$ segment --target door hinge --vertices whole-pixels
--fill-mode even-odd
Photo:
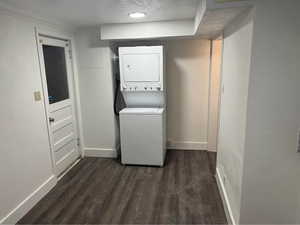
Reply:
[[[77,138],[77,146],[80,146],[80,138]]]

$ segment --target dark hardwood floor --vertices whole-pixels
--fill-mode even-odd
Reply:
[[[47,195],[24,217],[18,222],[22,224],[223,224],[227,223],[223,207],[214,176],[215,160],[215,154],[202,151],[168,151],[165,168],[130,166],[123,166],[116,160],[111,159],[89,158],[84,159],[67,173],[59,182],[55,188]]]

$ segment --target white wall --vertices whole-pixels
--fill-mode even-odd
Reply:
[[[210,40],[179,40],[175,41],[165,41],[167,58],[166,60],[167,68],[167,118],[168,122],[167,131],[169,147],[173,148],[194,149],[207,149],[208,112],[209,86],[210,47]]]
[[[218,142],[217,170],[223,181],[235,222],[239,221],[242,181],[245,133],[246,127],[246,119],[249,77],[250,73],[250,62],[252,42],[252,37],[253,23],[252,14],[237,18],[231,26],[226,29],[224,33],[222,75],[222,88],[220,112],[220,122]]]
[[[77,49],[79,74],[79,82],[80,96],[82,111],[83,132],[84,138],[84,148],[86,156],[105,156],[109,157],[116,156],[116,150],[118,147],[118,133],[116,127],[116,123],[113,108],[113,91],[113,78],[111,60],[112,57],[110,48],[108,42],[100,41],[100,36],[99,29],[95,28],[84,28],[77,31],[75,35],[75,40]]]
[[[1,128],[0,131],[1,155],[0,160],[0,222],[7,223],[16,223],[30,208],[34,204],[50,189],[55,185],[56,181],[52,171],[50,152],[43,101],[34,102],[33,91],[42,91],[38,58],[34,27],[37,23],[31,19],[20,17],[8,12],[0,10],[0,96],[1,100],[0,119]]]
[[[300,182],[299,178],[300,170],[300,155],[297,151],[298,135],[300,124],[300,108],[299,99],[300,91],[299,87],[300,81],[299,70],[300,48],[299,44],[300,26],[300,2],[295,0],[282,1],[278,0],[256,0],[255,4],[253,24],[253,33],[249,32],[244,38],[240,37],[232,42],[233,47],[244,39],[252,36],[251,58],[242,63],[240,61],[246,54],[237,57],[234,63],[226,62],[226,58],[233,58],[229,53],[245,51],[245,43],[236,49],[228,50],[228,38],[233,39],[233,35],[228,36],[224,43],[223,81],[225,85],[225,92],[222,98],[220,137],[218,161],[218,168],[221,175],[221,181],[225,177],[225,188],[236,223],[245,224],[300,224],[299,214],[300,208]],[[250,70],[249,85],[241,86],[241,90],[230,89],[236,93],[230,98],[230,102],[223,101],[228,92],[226,85],[226,67],[230,67],[233,71],[238,69],[243,64],[248,66],[250,61]],[[224,108],[229,107],[231,101],[235,109],[239,102],[232,102],[242,93],[249,93],[243,101],[247,103],[245,112],[245,103],[235,111],[244,109],[232,119],[224,113]],[[227,137],[222,143],[222,136],[227,133],[232,134],[228,129],[238,125],[239,118],[243,118],[243,122],[239,127],[239,134],[234,136],[235,146],[231,139]],[[250,24],[241,28],[238,34],[248,26],[250,31]],[[229,123],[234,120],[234,124]],[[228,123],[224,123],[227,119]]]
[[[284,1],[276,0],[257,0],[253,36],[253,50],[250,79],[247,124],[244,167],[241,214],[241,223],[254,224],[299,224],[300,204],[300,153],[296,153],[297,141],[297,136],[300,126],[300,103],[299,99],[300,93],[300,47],[299,43],[300,29],[300,0],[288,0]]]

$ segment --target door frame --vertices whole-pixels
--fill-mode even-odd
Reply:
[[[35,27],[35,34],[37,50],[39,63],[40,75],[42,87],[44,109],[45,111],[45,118],[47,126],[48,140],[53,174],[57,177],[58,175],[56,171],[55,166],[54,153],[51,146],[51,140],[52,138],[50,132],[50,123],[48,117],[49,108],[47,100],[45,97],[48,93],[45,93],[46,88],[44,83],[43,68],[42,61],[40,58],[39,46],[40,44],[39,39],[40,37],[56,39],[57,40],[65,41],[69,43],[70,55],[71,56],[70,63],[70,76],[71,83],[68,82],[70,86],[69,89],[72,93],[70,93],[71,99],[73,105],[74,115],[74,121],[77,131],[77,135],[79,139],[79,144],[78,149],[80,157],[83,158],[84,154],[83,149],[84,145],[83,132],[82,122],[82,118],[79,95],[79,86],[78,71],[76,66],[77,64],[75,54],[74,40],[73,36],[71,36],[65,33],[60,32],[53,30],[49,30],[37,27]],[[64,173],[60,176],[62,176],[66,173]]]

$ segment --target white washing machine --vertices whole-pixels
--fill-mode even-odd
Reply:
[[[120,113],[120,123],[121,145],[121,158],[122,164],[137,165],[162,166],[164,165],[164,163],[166,152],[166,139],[165,128],[166,124],[165,117],[165,112],[164,108],[124,108]]]

